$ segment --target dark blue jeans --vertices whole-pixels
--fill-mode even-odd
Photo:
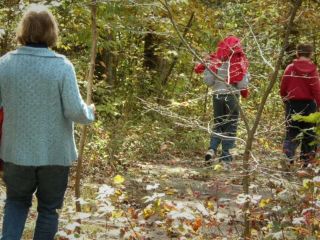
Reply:
[[[227,161],[231,161],[232,157],[229,151],[231,149],[235,146],[235,140],[237,129],[239,114],[239,107],[238,103],[239,95],[235,94],[215,94],[213,96],[214,124],[213,133],[211,137],[210,145],[210,149],[216,151],[220,144],[222,145],[222,151],[221,160]]]
[[[4,209],[4,216],[2,232],[2,240],[20,240],[22,235],[29,210],[32,203],[32,197],[34,192],[38,201],[37,209],[38,213],[33,240],[53,240],[58,228],[58,214],[56,210],[62,207],[64,196],[68,181],[69,167],[59,166],[45,166],[37,167],[21,166],[10,163],[4,163],[4,180],[6,187],[7,196]]]

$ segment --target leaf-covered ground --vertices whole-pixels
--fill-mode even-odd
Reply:
[[[217,162],[210,166],[204,165],[202,156],[184,159],[172,156],[170,158],[132,164],[124,172],[111,176],[107,166],[97,166],[85,171],[82,187],[82,213],[75,213],[75,200],[73,196],[73,174],[70,180],[70,185],[67,192],[64,208],[61,212],[59,239],[179,239],[240,239],[242,228],[242,205],[248,200],[252,206],[252,218],[260,218],[252,223],[259,225],[267,225],[268,216],[263,216],[263,210],[268,204],[274,208],[270,210],[270,214],[280,211],[276,206],[281,207],[280,203],[273,206],[278,194],[285,190],[289,197],[289,191],[286,184],[293,188],[298,187],[301,182],[296,178],[294,173],[285,174],[278,168],[280,155],[274,155],[260,163],[258,159],[253,169],[250,197],[242,194],[242,173],[240,156],[235,160],[231,168],[227,169]],[[30,213],[23,239],[32,239],[32,233],[36,217],[35,202]],[[262,226],[255,226],[258,231],[253,231],[253,236],[262,236]],[[1,206],[5,197],[3,184],[1,184]],[[80,234],[76,233],[76,226],[81,228]],[[81,225],[76,221],[81,218]]]

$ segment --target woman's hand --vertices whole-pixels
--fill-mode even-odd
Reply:
[[[95,114],[96,112],[96,108],[94,104],[93,103],[88,106],[88,107],[92,109]]]

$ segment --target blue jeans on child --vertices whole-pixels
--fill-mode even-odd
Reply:
[[[34,235],[34,240],[53,240],[58,228],[58,214],[56,210],[62,207],[64,196],[68,181],[69,167],[61,166],[42,166],[38,167],[22,166],[9,163],[4,163],[4,181],[6,185],[7,196],[4,209],[4,216],[2,232],[2,240],[20,240],[22,235],[29,210],[32,203],[32,198],[34,191],[38,201],[37,209],[38,213]]]
[[[235,138],[237,130],[238,121],[239,115],[239,107],[238,103],[239,95],[237,94],[214,94],[213,97],[214,122],[213,132],[210,143],[210,149],[212,149],[216,152],[220,144],[222,145],[222,149],[221,160],[226,161],[231,161],[232,157],[229,151],[235,146]]]

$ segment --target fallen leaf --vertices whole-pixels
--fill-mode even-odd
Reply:
[[[192,223],[192,227],[194,231],[198,231],[198,230],[202,225],[202,219],[200,218],[196,218],[196,220]]]
[[[124,177],[123,177],[120,175],[116,175],[113,179],[114,184],[121,184],[125,181]]]
[[[219,171],[223,169],[223,166],[219,164],[216,164],[214,167],[214,171]]]

